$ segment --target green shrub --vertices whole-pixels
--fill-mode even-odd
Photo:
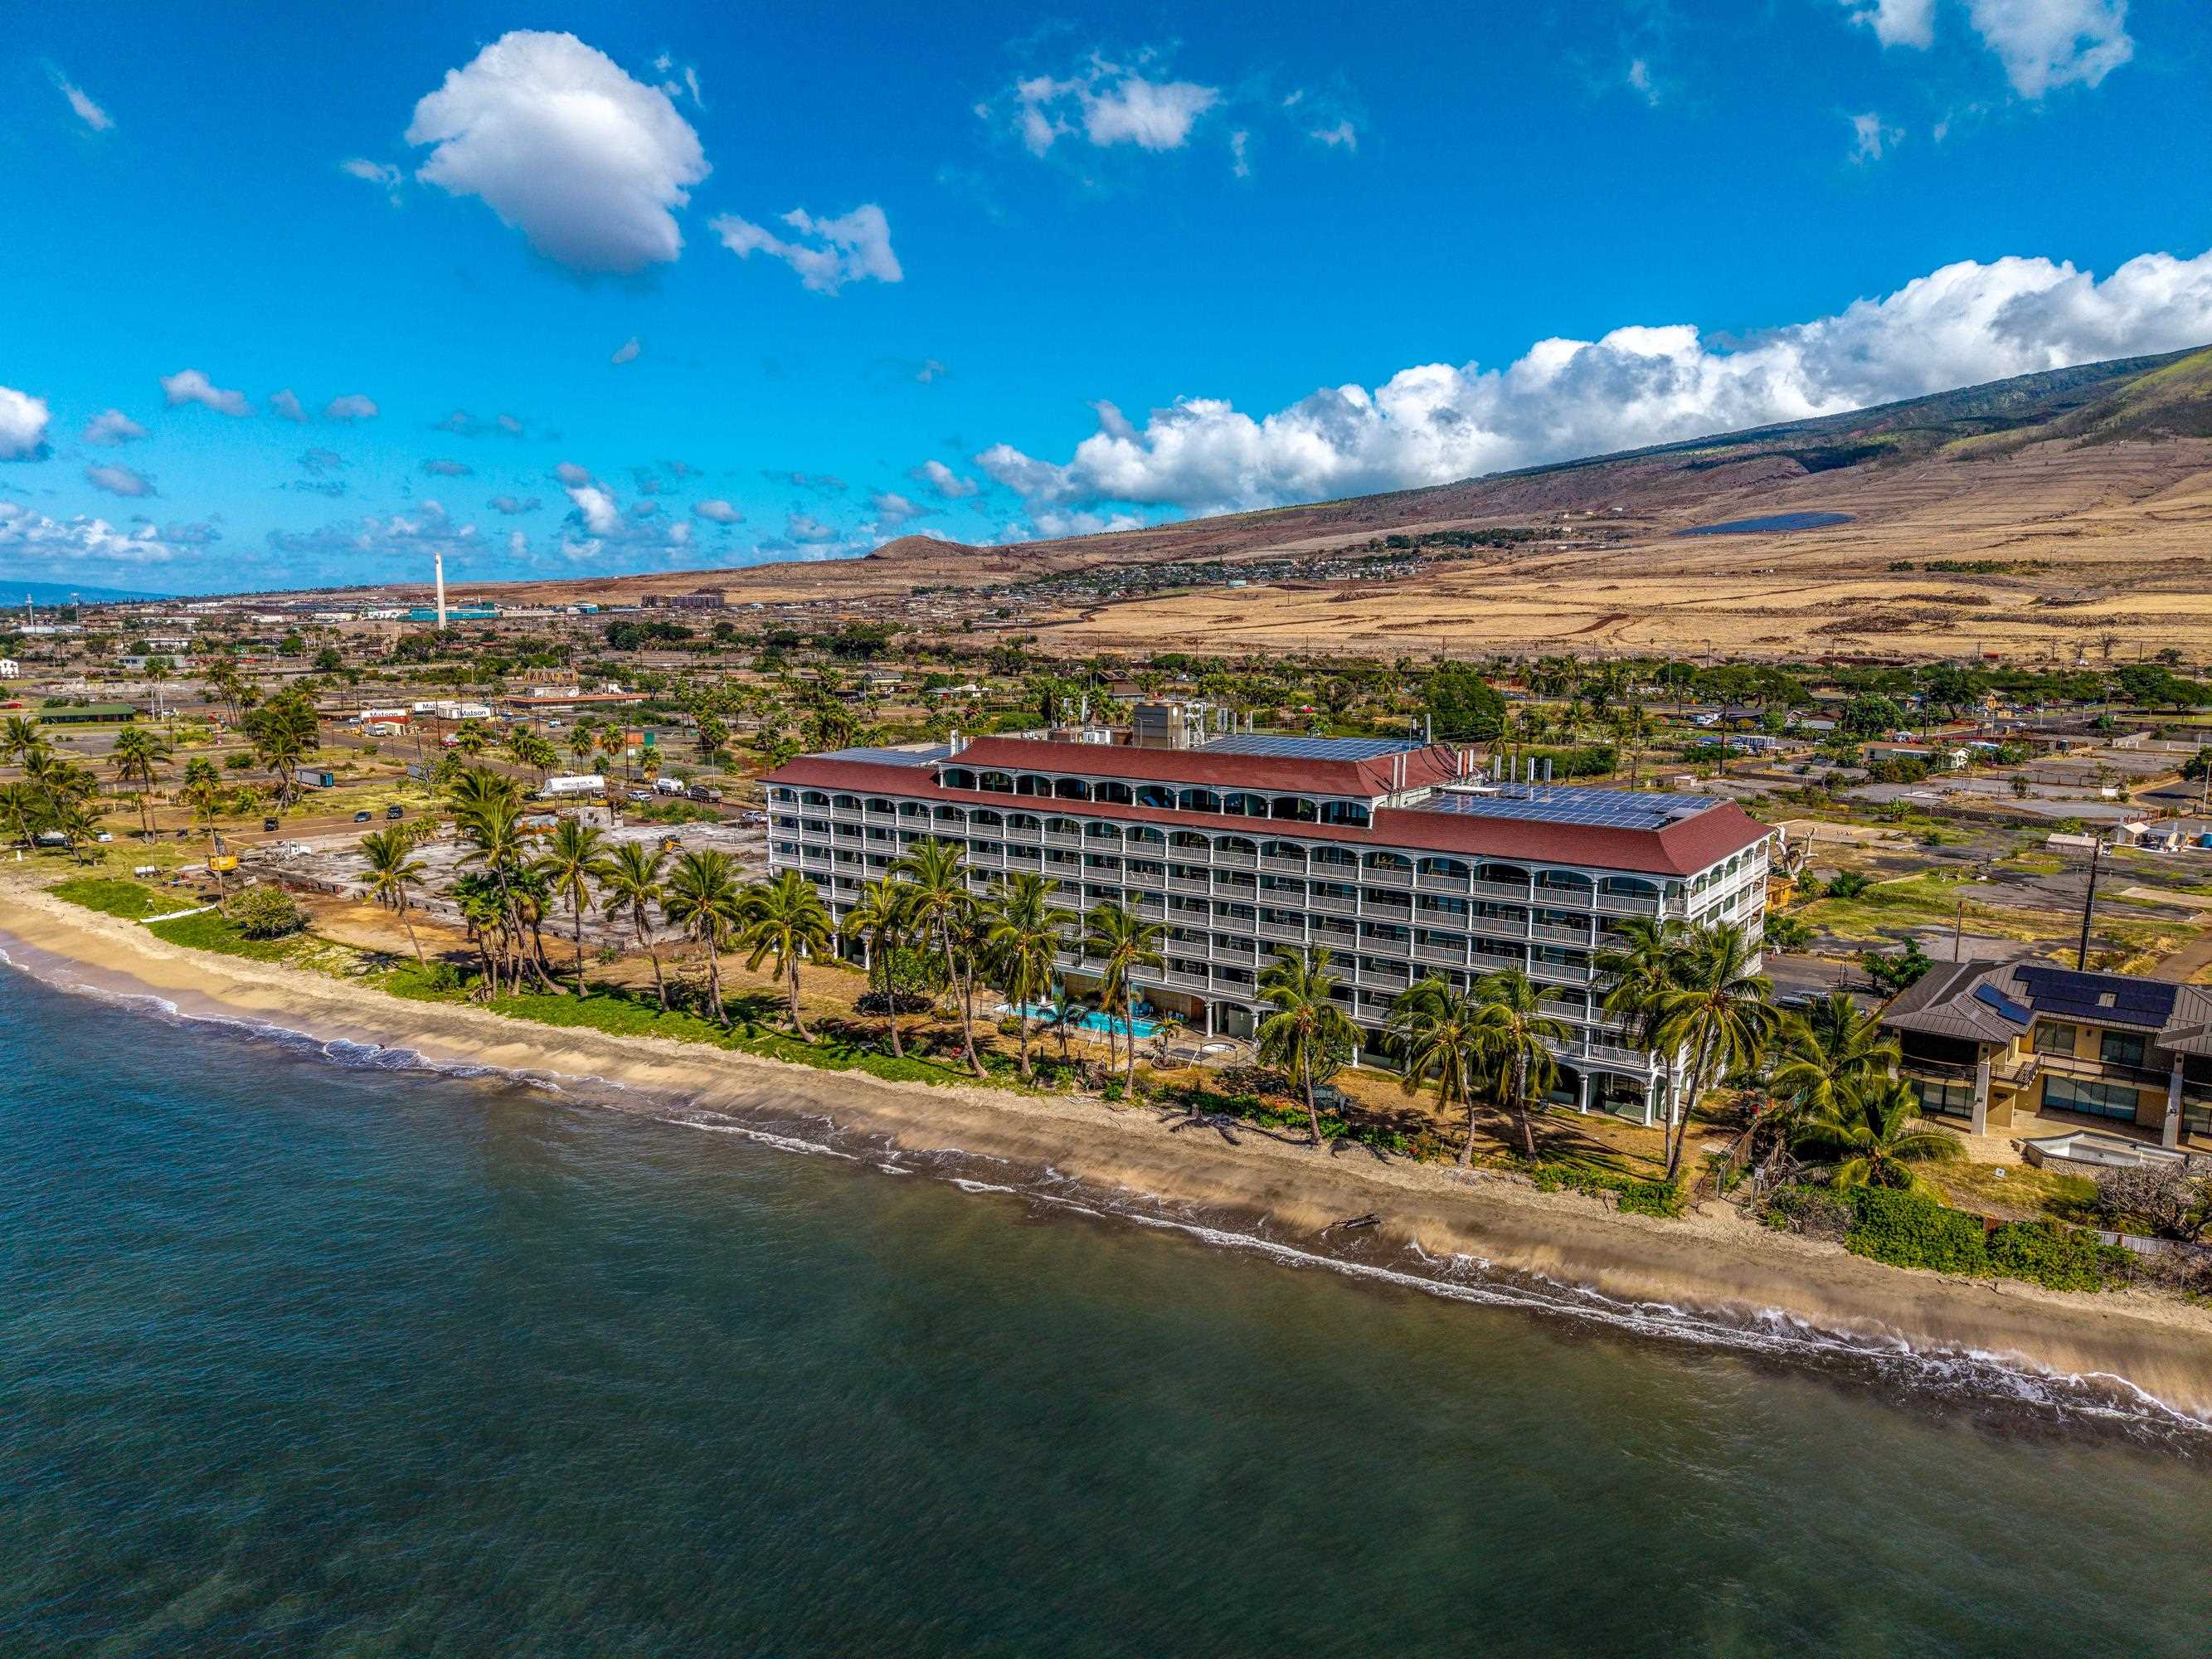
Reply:
[[[1593,1195],[1607,1191],[1615,1194],[1620,1211],[1671,1218],[1681,1214],[1684,1201],[1680,1188],[1668,1182],[1556,1162],[1530,1163],[1516,1158],[1513,1164],[1528,1176],[1540,1191],[1556,1191],[1564,1188]]]
[[[306,915],[290,896],[274,887],[256,885],[243,891],[229,903],[228,918],[245,939],[266,941],[280,939],[301,931],[306,925]]]
[[[1854,1213],[1849,1202],[1829,1188],[1792,1183],[1777,1188],[1766,1198],[1759,1218],[1770,1228],[1841,1243],[1845,1238]]]
[[[2106,1245],[2092,1232],[2065,1228],[2049,1219],[2002,1224],[1991,1231],[1987,1244],[1992,1270],[2004,1276],[2028,1280],[2054,1289],[2094,1291],[2126,1277],[2134,1262],[2131,1254],[2122,1247]]]
[[[2103,1245],[2092,1233],[2064,1228],[2050,1220],[2003,1223],[1991,1228],[1979,1217],[1915,1194],[1862,1188],[1850,1193],[1851,1223],[1844,1243],[1853,1253],[1893,1265],[1982,1277],[2013,1278],[2059,1290],[2100,1290],[2126,1280],[2133,1257],[2124,1249]]]
[[[1990,1273],[1984,1224],[1978,1218],[1912,1193],[1869,1188],[1855,1189],[1850,1198],[1853,1215],[1845,1242],[1851,1252],[1893,1265],[1979,1276]]]

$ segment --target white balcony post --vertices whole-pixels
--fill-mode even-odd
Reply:
[[[2181,1119],[2180,1105],[2181,1090],[2184,1079],[2184,1059],[2177,1054],[2169,1076],[2166,1101],[2161,1134],[2161,1145],[2167,1149],[2179,1149]]]
[[[1977,1135],[1986,1134],[1991,1069],[1990,1060],[1985,1054],[1977,1064],[1971,1121],[1972,1132]]]

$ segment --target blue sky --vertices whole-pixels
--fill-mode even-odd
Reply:
[[[0,576],[185,592],[375,580],[423,571],[434,543],[462,580],[850,555],[912,531],[981,543],[1412,484],[1865,404],[2059,364],[2212,342],[2212,18],[2202,6],[2098,0],[1770,0],[1770,3],[1177,9],[384,6],[338,25],[295,7],[115,8],[34,3],[13,9],[0,68]]]

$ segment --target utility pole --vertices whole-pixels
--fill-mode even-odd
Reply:
[[[1958,900],[1954,917],[1953,959],[1955,964],[1962,960],[1961,950],[1963,918],[1963,896]]]
[[[2093,852],[2077,951],[2077,970],[2085,970],[2102,845],[2101,837],[2093,840]]]

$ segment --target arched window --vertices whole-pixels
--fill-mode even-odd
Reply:
[[[1093,786],[1091,798],[1096,801],[1126,805],[1133,804],[1133,792],[1128,784],[1115,781],[1102,781]]]
[[[1382,851],[1374,851],[1367,854],[1362,861],[1365,869],[1410,874],[1413,867],[1410,860],[1397,854]]]
[[[997,811],[988,809],[976,809],[969,815],[969,822],[972,827],[999,829],[1003,827],[1005,821],[1003,815]]]
[[[1357,864],[1357,856],[1347,850],[1332,847],[1313,848],[1309,855],[1311,866],[1316,870],[1350,868]]]
[[[1204,812],[1217,812],[1220,811],[1220,797],[1214,790],[1203,787],[1183,788],[1178,793],[1176,806],[1182,811]]]
[[[1456,858],[1432,857],[1423,857],[1419,863],[1419,871],[1421,875],[1462,878],[1469,875],[1469,866]]]
[[[1170,843],[1176,851],[1185,853],[1205,853],[1209,848],[1208,837],[1189,830],[1177,830],[1170,838]]]
[[[827,806],[830,803],[830,798],[826,792],[817,790],[809,790],[803,793],[800,799],[803,805],[812,806]]]
[[[1577,872],[1547,869],[1539,872],[1535,884],[1540,890],[1582,896],[1594,892],[1595,884],[1589,877]]]
[[[1159,830],[1147,826],[1137,826],[1127,831],[1127,841],[1133,848],[1140,845],[1153,848],[1164,848],[1165,836]]]
[[[1363,827],[1370,823],[1370,814],[1367,806],[1361,803],[1345,801],[1329,801],[1321,810],[1321,821],[1333,824]]]
[[[930,809],[924,804],[913,801],[901,802],[898,811],[901,817],[906,818],[927,818]]]
[[[1088,800],[1090,797],[1089,785],[1081,779],[1062,777],[1054,781],[1053,793],[1058,799]]]
[[[1486,882],[1523,887],[1529,884],[1529,872],[1526,868],[1515,865],[1486,861],[1477,866],[1474,873],[1475,878]]]
[[[946,768],[940,774],[940,786],[949,789],[972,790],[977,786],[974,770],[963,768]]]
[[[1306,855],[1304,848],[1296,843],[1271,839],[1262,843],[1260,850],[1265,857],[1304,861]]]
[[[1076,820],[1063,817],[1053,817],[1046,819],[1044,826],[1048,833],[1063,835],[1080,835],[1081,827]]]
[[[887,814],[895,813],[896,810],[895,803],[888,798],[878,797],[869,797],[866,802],[866,808],[869,812]]]
[[[1121,833],[1118,828],[1111,823],[1095,822],[1086,825],[1085,832],[1087,839],[1101,841],[1113,841],[1118,842],[1121,838]]]
[[[1158,810],[1175,810],[1176,802],[1175,792],[1171,788],[1158,784],[1139,785],[1135,792],[1135,805]]]
[[[839,811],[859,811],[861,804],[856,796],[840,793],[834,798],[834,806]]]
[[[939,804],[932,814],[934,823],[941,824],[961,825],[965,823],[965,815],[960,808]]]
[[[987,792],[1012,793],[1014,789],[1014,781],[1012,775],[1005,772],[987,770],[977,774],[977,787]]]
[[[1221,836],[1215,843],[1217,852],[1234,853],[1256,857],[1257,847],[1254,842],[1245,837],[1236,836]]]
[[[1661,891],[1656,884],[1639,878],[1626,876],[1608,876],[1599,883],[1599,891],[1608,896],[1657,899]]]
[[[797,801],[797,793],[787,787],[775,786],[770,789],[769,796],[770,801],[778,804],[792,804]]]
[[[1310,799],[1297,796],[1282,795],[1272,798],[1270,804],[1270,815],[1273,819],[1306,822],[1314,822],[1318,815],[1315,804]]]
[[[1016,793],[1020,795],[1036,797],[1048,797],[1053,793],[1051,780],[1041,775],[1032,774],[1021,774],[1016,779]]]
[[[1042,819],[1030,813],[1015,812],[1007,815],[1006,826],[1010,831],[1038,832],[1042,828]]]

